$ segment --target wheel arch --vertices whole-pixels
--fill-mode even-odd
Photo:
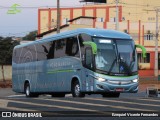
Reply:
[[[71,82],[71,88],[72,90],[72,86],[75,81],[78,81],[80,85],[80,89],[82,86],[82,85],[79,77],[77,76],[73,76]]]
[[[24,83],[24,87],[23,85],[24,88],[23,89],[25,93],[25,86],[28,82],[30,86],[31,89],[31,87],[30,80],[25,80]]]

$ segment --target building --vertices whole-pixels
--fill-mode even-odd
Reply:
[[[141,53],[141,52],[138,48],[139,72],[140,76],[154,76],[154,72],[155,50],[155,46],[156,24],[156,12],[154,11],[156,6],[160,6],[160,1],[156,0],[119,0],[118,6],[119,12],[118,17],[119,15],[119,30],[127,33],[131,35],[135,41],[136,44],[140,44],[145,46],[147,50],[147,58],[143,59]],[[68,24],[76,26],[75,28],[79,28],[79,27],[83,26],[83,22],[79,24],[75,23],[74,21],[72,22],[67,22],[70,20],[74,20],[74,18],[79,18],[77,17],[82,16],[93,17],[97,19],[93,19],[93,24],[90,26],[94,28],[115,29],[116,25],[116,7],[115,0],[106,0],[106,4],[100,4],[96,3],[92,4],[87,4],[81,7],[71,8],[61,8],[60,12],[61,16],[61,26]],[[38,11],[38,34],[41,34],[48,31],[55,29],[56,25],[57,12],[56,8],[40,8]],[[158,41],[159,59],[159,70],[160,68],[160,41]],[[160,70],[159,73],[160,75]]]
[[[67,23],[73,23],[71,24],[65,24],[61,26],[60,27],[60,31],[63,32],[70,30],[73,30],[79,28],[92,28],[94,23],[94,20],[97,18],[95,17],[80,16],[78,17],[67,21]],[[47,31],[39,34],[36,36],[39,38],[48,36],[52,34],[53,36],[53,34],[57,34],[57,28],[53,28],[53,29]]]

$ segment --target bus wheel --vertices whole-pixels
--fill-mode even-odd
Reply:
[[[38,94],[34,93],[31,93],[30,88],[30,87],[29,83],[26,83],[25,86],[25,93],[26,97],[38,97]]]
[[[103,93],[102,96],[105,97],[111,97],[118,98],[120,95],[120,93],[115,93],[109,92],[111,93]]]
[[[85,94],[80,92],[80,85],[78,81],[75,81],[72,86],[72,96],[75,97],[85,97]]]

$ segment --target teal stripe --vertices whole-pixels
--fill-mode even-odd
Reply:
[[[64,72],[73,72],[75,70],[55,70],[53,71],[49,71],[46,73],[51,74],[52,74]]]

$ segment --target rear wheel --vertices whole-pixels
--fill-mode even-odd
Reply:
[[[77,81],[73,82],[72,87],[72,96],[75,97],[85,97],[85,94],[80,91],[80,85],[78,81],[76,80]]]
[[[26,83],[25,86],[25,93],[26,97],[38,97],[39,95],[35,93],[31,93],[30,88],[30,87],[29,83]]]
[[[105,97],[111,97],[118,98],[120,95],[120,93],[114,93],[110,92],[108,93],[103,93],[102,96]]]

